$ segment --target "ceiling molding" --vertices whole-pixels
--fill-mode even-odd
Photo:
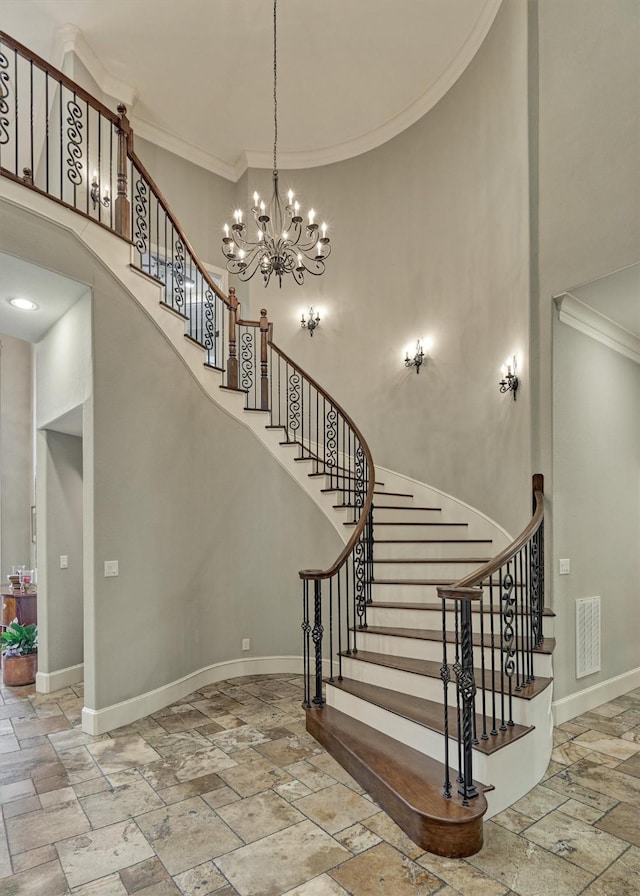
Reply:
[[[73,53],[85,67],[102,92],[127,106],[129,112],[137,100],[137,91],[133,86],[111,75],[86,41],[79,28],[71,24],[67,24],[58,29],[55,37],[53,56],[55,65],[62,70],[65,58],[69,53]]]
[[[202,168],[233,182],[236,182],[246,169],[246,165],[238,172],[238,166],[230,165],[211,153],[206,152],[171,133],[138,116],[134,112],[130,117],[130,121],[134,134],[134,139],[138,136]]]
[[[494,21],[503,0],[484,0],[476,21],[444,71],[418,98],[378,127],[348,141],[314,149],[292,152],[280,152],[278,157],[279,167],[285,170],[308,169],[341,162],[378,148],[410,127],[423,117],[436,105],[459,78],[477,53]],[[54,56],[61,68],[66,55],[73,52],[105,94],[127,105],[134,133],[166,150],[232,182],[237,182],[248,168],[271,169],[273,162],[272,152],[249,150],[240,153],[235,162],[229,162],[145,119],[135,116],[136,88],[110,74],[84,38],[79,28],[70,23],[59,28],[56,35]]]
[[[554,301],[557,307],[560,321],[603,344],[640,365],[640,338],[569,293],[567,292],[554,297]]]

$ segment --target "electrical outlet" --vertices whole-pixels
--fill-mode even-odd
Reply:
[[[119,575],[119,563],[116,559],[111,561],[104,561],[104,577],[113,577]]]
[[[559,559],[559,575],[566,575],[570,574],[570,559]]]
[[[68,567],[68,555],[60,555],[60,568],[63,569],[67,569]]]
[[[247,638],[242,640],[242,650],[245,651],[250,650],[250,639]]]

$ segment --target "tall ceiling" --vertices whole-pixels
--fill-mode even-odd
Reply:
[[[117,101],[127,101],[135,133],[235,181],[246,167],[272,167],[273,128],[273,0],[0,0],[1,28],[58,67],[71,50],[106,93]],[[278,0],[278,161],[281,168],[311,167],[351,157],[378,146],[405,129],[431,109],[462,73],[478,50],[503,0]]]

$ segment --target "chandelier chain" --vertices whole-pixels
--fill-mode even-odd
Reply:
[[[274,82],[273,90],[274,110],[274,139],[273,162],[273,172],[277,173],[277,145],[278,131],[277,108],[277,0],[274,0],[273,22],[274,40],[273,72]]]

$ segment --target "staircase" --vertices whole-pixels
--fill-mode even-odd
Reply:
[[[276,346],[265,309],[256,321],[242,320],[234,289],[225,297],[212,281],[132,147],[132,134],[123,106],[117,116],[5,34],[1,36],[0,52],[40,68],[59,94],[79,121],[98,114],[109,149],[98,149],[98,158],[117,159],[117,171],[109,171],[110,190],[117,198],[107,212],[97,206],[74,160],[91,150],[77,127],[68,177],[57,196],[35,182],[31,167],[18,171],[18,149],[9,156],[15,170],[2,166],[4,197],[19,205],[19,193],[40,216],[57,200],[56,215],[110,267],[172,343],[203,389],[219,404],[249,427],[330,518],[346,545],[329,570],[301,570],[304,694],[307,728],[422,848],[447,857],[469,856],[482,847],[482,822],[526,793],[545,773],[551,750],[552,613],[544,609],[542,477],[534,477],[534,517],[515,542],[494,522],[456,499],[388,470],[376,469],[362,434],[341,407]],[[37,169],[49,185],[48,156],[32,146],[26,157],[41,159]],[[14,116],[10,78],[3,86],[3,101]],[[50,111],[30,98],[31,114]],[[53,133],[52,122],[34,132]],[[23,133],[17,126],[6,135]]]

